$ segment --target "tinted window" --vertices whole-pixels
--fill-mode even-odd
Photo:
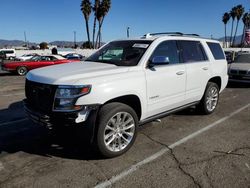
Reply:
[[[7,54],[11,54],[15,52],[12,50],[5,50],[4,53]]]
[[[57,60],[57,58],[53,56],[47,56],[46,59],[48,61],[52,61]]]
[[[51,61],[51,58],[53,57],[49,56],[41,56],[41,61]]]
[[[33,56],[30,60],[36,61],[40,61],[41,60],[41,56]]]
[[[121,60],[123,52],[123,48],[117,47],[113,47],[115,48],[111,48],[104,53],[102,57],[101,55],[99,58],[99,60],[112,60],[110,59],[115,60]]]
[[[117,41],[111,42],[102,48],[92,55],[87,59],[84,61],[91,61],[103,63],[112,64],[119,66],[136,66],[147,49],[151,43],[153,41],[151,41],[130,40],[126,41]]]
[[[223,59],[225,59],[225,57],[221,47],[219,43],[217,43],[207,42],[208,45],[214,57],[214,59],[218,60]]]
[[[203,47],[199,41],[179,41],[180,46],[182,54],[183,62],[196,62],[208,60],[208,59],[203,48]]]
[[[153,58],[158,57],[165,57],[169,60],[169,64],[173,64],[180,63],[179,56],[179,54],[177,46],[176,41],[165,41],[158,45],[154,52],[153,53],[150,59],[151,62]]]

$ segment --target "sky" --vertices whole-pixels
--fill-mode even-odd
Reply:
[[[105,42],[116,39],[126,38],[127,27],[130,27],[130,37],[136,37],[141,36],[147,33],[160,32],[172,32],[176,31],[186,33],[195,33],[205,37],[219,38],[224,36],[224,25],[222,21],[222,17],[224,13],[230,11],[232,7],[241,4],[245,7],[245,11],[250,11],[250,0],[160,0],[112,0],[111,8],[103,23],[102,39]],[[86,41],[87,38],[84,18],[80,10],[80,6],[81,0],[1,0],[0,7],[0,39],[15,40],[24,40],[24,32],[26,32],[27,40],[31,42],[50,42],[58,40],[74,41],[74,31],[76,31],[76,41]],[[243,25],[241,21],[238,30],[238,36],[242,33]],[[90,20],[90,29],[93,25],[93,13]],[[226,29],[230,30],[231,26],[230,21]]]

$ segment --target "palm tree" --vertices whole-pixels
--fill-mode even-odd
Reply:
[[[232,42],[232,37],[233,33],[234,23],[236,15],[236,7],[233,7],[230,12],[230,16],[232,19],[231,35],[230,36],[230,46]]]
[[[238,5],[236,8],[236,16],[237,20],[235,32],[233,40],[233,44],[232,45],[234,46],[236,34],[237,34],[238,26],[240,20],[244,12],[244,7],[242,5]]]
[[[90,45],[89,47],[91,47],[90,36],[89,27],[89,19],[92,9],[90,0],[82,0],[80,7],[81,7],[81,10],[84,16],[85,20],[87,34],[88,42]]]
[[[92,42],[94,49],[96,45],[95,44],[95,35],[96,27],[97,15],[98,9],[100,5],[100,0],[95,0],[95,4],[94,5],[93,10],[95,14],[93,28],[93,35]]]
[[[230,14],[226,12],[226,14],[225,12],[222,18],[222,20],[224,24],[225,28],[225,38],[224,41],[225,39],[225,43],[224,47],[227,47],[227,37],[226,26],[230,18]]]
[[[98,47],[100,47],[101,39],[101,31],[103,22],[105,17],[108,13],[111,7],[111,0],[102,0],[102,1],[99,6],[98,8],[97,15],[96,15],[99,25],[98,23],[99,29],[98,27],[98,32],[96,40],[96,45],[98,42]]]

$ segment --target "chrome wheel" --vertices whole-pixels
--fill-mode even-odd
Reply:
[[[104,132],[104,141],[105,145],[109,151],[116,152],[118,152],[124,150],[131,142],[134,136],[135,132],[135,121],[133,117],[130,113],[124,112],[118,112],[108,120],[108,122],[105,127]]]
[[[218,100],[219,95],[217,87],[213,87],[209,88],[209,89],[208,93],[206,97],[206,102],[207,110],[211,112],[212,111],[216,108]]]
[[[18,67],[17,70],[18,75],[21,75],[22,76],[26,74],[27,72],[27,68],[25,67]]]

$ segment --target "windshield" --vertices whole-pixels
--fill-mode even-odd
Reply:
[[[103,63],[113,64],[119,66],[136,66],[138,63],[140,59],[147,49],[152,42],[153,41],[128,40],[130,41],[115,41],[108,44],[99,50],[91,56],[84,61],[91,61]]]
[[[250,54],[243,54],[239,55],[235,58],[234,63],[250,63]]]
[[[37,61],[41,59],[40,56],[34,56],[29,60],[32,60],[36,61],[37,59]]]

